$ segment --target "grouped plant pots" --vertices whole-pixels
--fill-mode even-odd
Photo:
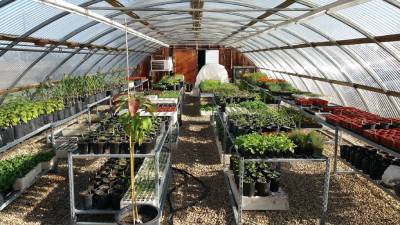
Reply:
[[[0,129],[0,139],[1,137],[0,147],[5,145],[10,142],[14,141],[14,128],[12,127],[7,127],[9,128],[4,128]]]
[[[251,197],[256,195],[256,183],[254,182],[244,182],[243,185],[243,195],[246,196]]]

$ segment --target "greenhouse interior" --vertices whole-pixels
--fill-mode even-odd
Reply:
[[[0,225],[313,225],[400,225],[400,0],[68,0],[0,0]]]

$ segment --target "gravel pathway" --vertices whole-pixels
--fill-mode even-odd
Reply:
[[[201,117],[199,109],[200,104],[199,99],[190,96],[186,96],[182,116],[183,124],[180,135],[178,148],[172,154],[172,162],[174,167],[185,170],[204,182],[210,189],[207,197],[203,201],[199,202],[193,207],[177,212],[173,221],[175,225],[207,224],[211,225],[216,224],[222,225],[229,224],[232,217],[228,199],[228,193],[224,181],[223,168],[219,161],[219,157],[216,149],[217,149],[213,136],[213,129],[206,117]],[[173,207],[175,208],[181,207],[197,199],[201,194],[202,188],[195,180],[190,179],[171,196]],[[177,185],[183,182],[181,174],[173,173],[176,175],[171,185]]]

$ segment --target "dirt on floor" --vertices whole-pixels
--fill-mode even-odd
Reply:
[[[178,149],[173,152],[173,166],[186,171],[199,178],[209,189],[209,193],[205,199],[198,201],[205,189],[195,179],[176,173],[170,187],[180,186],[173,193],[171,197],[173,207],[177,208],[196,203],[193,207],[178,211],[173,217],[173,224],[178,225],[227,225],[232,224],[233,218],[227,188],[224,181],[223,168],[220,163],[213,131],[208,119],[200,116],[199,107],[199,99],[187,96],[184,105],[182,118],[183,122]],[[400,203],[396,200],[359,175],[336,175],[331,177],[331,184],[327,220],[327,224],[338,225],[400,225]],[[286,224],[290,225],[297,224],[317,224],[321,213],[322,196],[325,164],[321,163],[308,164],[284,165],[282,185],[289,195],[290,211],[245,212],[244,217],[245,224],[276,225]],[[0,213],[0,225],[65,225],[70,224],[69,195],[68,188],[67,165],[64,159],[59,164],[58,174],[49,174],[42,177],[20,197]],[[93,162],[83,162],[74,169],[86,175],[96,170],[101,162],[95,161]],[[41,142],[35,142],[18,146],[22,152],[36,151],[48,147]],[[169,210],[168,205],[164,211],[163,224],[168,224]],[[332,145],[328,145],[325,151],[326,155],[332,155]],[[84,186],[87,178],[77,176]],[[339,169],[348,169],[344,165],[339,163]]]

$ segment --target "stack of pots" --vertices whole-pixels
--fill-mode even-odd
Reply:
[[[367,147],[363,146],[351,145],[342,145],[340,148],[340,157],[345,160],[356,168],[364,173],[369,175],[371,179],[376,180],[381,180],[384,172],[390,165],[400,165],[400,159],[396,158],[393,156],[387,153],[368,146]]]

